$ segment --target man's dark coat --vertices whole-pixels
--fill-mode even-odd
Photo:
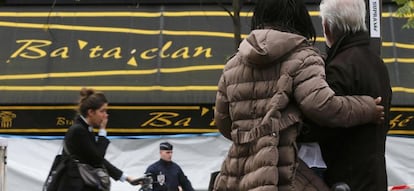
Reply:
[[[323,133],[325,138],[320,141],[323,156],[328,168],[325,175],[325,179],[329,185],[339,182],[345,182],[350,185],[352,191],[387,191],[387,177],[385,163],[385,148],[386,136],[389,129],[389,114],[392,92],[387,68],[380,57],[370,49],[369,38],[367,33],[360,32],[352,35],[345,35],[332,46],[328,51],[328,56],[326,60],[326,73],[329,86],[335,91],[337,95],[369,95],[375,98],[381,95],[382,99],[381,105],[383,105],[385,110],[385,120],[383,124],[366,124],[349,128],[324,128]]]

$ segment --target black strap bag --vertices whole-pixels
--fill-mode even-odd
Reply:
[[[45,182],[44,182],[43,186],[42,191],[55,191],[57,190],[62,176],[67,166],[68,157],[61,154],[57,154],[59,155],[56,155],[51,167],[51,168]]]
[[[100,167],[95,167],[85,163],[82,163],[78,160],[77,160],[75,156],[72,156],[67,148],[65,142],[64,145],[64,150],[67,154],[71,156],[71,158],[76,164],[78,168],[81,177],[85,185],[89,186],[90,187],[96,188],[101,191],[109,191],[110,189],[110,177],[108,173],[106,168],[104,166]]]
[[[85,163],[81,163],[77,161],[76,160],[79,171],[79,172],[85,184],[91,187],[97,188],[102,191],[109,191],[110,189],[110,177],[105,167],[94,167],[90,165]]]

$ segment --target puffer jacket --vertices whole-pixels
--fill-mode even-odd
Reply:
[[[301,125],[303,114],[325,126],[347,126],[374,121],[376,114],[374,98],[366,96],[351,96],[339,97],[330,89],[325,80],[324,63],[318,53],[303,36],[270,29],[253,30],[246,39],[240,44],[239,51],[227,63],[219,82],[216,100],[215,119],[216,124],[221,134],[233,142],[223,163],[212,190],[219,191],[272,191],[323,190],[328,188],[316,188],[312,185],[303,186],[303,180],[298,180],[297,171],[299,163],[295,141]]]

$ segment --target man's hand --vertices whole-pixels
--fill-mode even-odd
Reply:
[[[383,123],[385,114],[384,111],[384,106],[380,105],[382,100],[382,98],[380,97],[378,97],[374,100],[377,105],[376,106],[377,113],[376,118],[376,123],[379,124]]]

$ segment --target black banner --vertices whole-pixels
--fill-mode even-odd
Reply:
[[[79,96],[79,92],[82,87],[90,87],[105,93],[112,104],[109,131],[116,134],[179,133],[216,132],[212,118],[212,111],[217,89],[217,84],[226,60],[235,53],[232,19],[219,5],[159,5],[122,6],[8,6],[0,7],[0,33],[2,40],[0,47],[0,105],[1,133],[54,134],[62,133],[69,126],[74,115],[73,107]],[[412,77],[414,70],[414,37],[411,30],[400,29],[407,19],[393,16],[396,6],[392,4],[382,5],[382,40],[381,55],[389,70],[393,93],[393,117],[391,133],[410,134],[414,128],[411,122],[412,112],[409,107],[414,106],[414,81]],[[309,4],[308,8],[318,34],[315,45],[323,52],[325,47],[317,4]],[[242,38],[250,31],[251,6],[244,6],[241,14]]]
[[[108,132],[112,135],[135,135],[158,134],[204,133],[217,132],[213,118],[213,106],[209,105],[197,105],[157,106],[153,105],[149,106],[119,106],[109,106],[109,110]],[[73,122],[74,117],[76,113],[74,106],[0,106],[0,133],[11,134],[48,135],[62,135]]]
[[[62,5],[60,4],[67,5],[111,5],[118,4],[116,5],[131,4],[171,4],[176,4],[180,5],[185,4],[193,4],[197,5],[212,4],[216,4],[219,2],[225,4],[231,4],[234,0],[219,0],[215,1],[209,0],[3,0],[5,5],[50,5],[55,4]],[[302,0],[306,3],[313,4],[319,4],[322,0]],[[257,0],[243,0],[242,2],[246,4],[252,4]],[[382,0],[383,2],[392,3],[394,0]]]
[[[163,134],[193,134],[218,132],[215,126],[214,119],[214,105],[145,105],[137,106],[111,105],[109,108],[109,120],[107,128],[109,135],[130,135],[128,136]],[[68,106],[62,105],[60,106],[0,106],[0,133],[5,134],[46,135],[62,135],[73,122],[74,116],[76,115],[75,106]],[[391,110],[390,130],[388,134],[397,135],[414,135],[414,108],[410,107],[396,107]]]
[[[114,5],[126,5],[131,4],[135,5],[148,4],[166,4],[170,5],[173,4],[177,5],[190,4],[197,5],[212,4],[216,4],[219,2],[225,4],[231,4],[233,0],[220,0],[216,1],[208,0],[3,0],[5,5],[51,5],[55,4],[60,5]],[[317,3],[321,0],[305,0],[305,2],[310,3]],[[246,4],[252,3],[256,0],[242,0]]]
[[[232,21],[228,13],[217,5],[193,6],[167,6],[154,5],[135,7],[124,6],[116,7],[83,6],[77,7],[66,6],[46,7],[0,7],[0,34],[3,40],[0,46],[0,104],[47,104],[73,104],[78,97],[79,90],[86,86],[105,92],[111,102],[117,104],[209,104],[214,103],[218,80],[227,58],[235,52]],[[393,106],[414,106],[414,81],[411,76],[414,71],[412,52],[414,48],[412,31],[400,28],[407,21],[392,14],[396,7],[384,4],[382,18],[382,57],[388,68],[393,88]],[[324,43],[317,4],[308,6],[318,34],[316,46],[324,51]],[[251,7],[246,6],[241,14],[242,32],[244,38],[250,29]]]

